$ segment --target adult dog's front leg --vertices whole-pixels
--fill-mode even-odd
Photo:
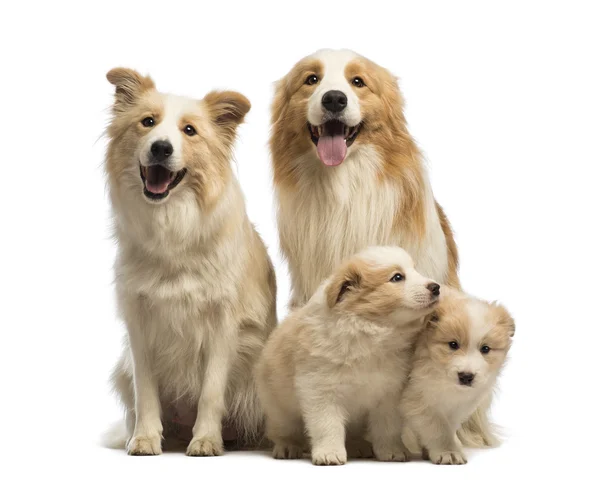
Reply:
[[[230,367],[237,339],[235,335],[225,331],[231,319],[222,319],[220,326],[222,330],[217,332],[208,347],[201,392],[197,408],[197,416],[193,431],[193,437],[187,449],[187,456],[214,456],[223,454],[222,425],[223,417],[226,412],[225,397]]]
[[[128,330],[130,345],[133,361],[133,378],[135,402],[135,425],[133,434],[127,445],[127,451],[129,455],[157,455],[162,452],[161,445],[163,427],[161,421],[161,409],[157,382],[151,370],[147,348],[138,324],[128,323]]]

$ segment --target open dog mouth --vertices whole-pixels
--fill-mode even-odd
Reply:
[[[186,169],[183,169],[177,172],[174,172],[160,165],[154,165],[146,167],[140,164],[140,175],[144,185],[144,195],[151,200],[160,200],[166,197],[172,189],[178,185],[184,177],[186,173]]]
[[[316,145],[319,158],[326,166],[336,166],[341,164],[345,159],[348,147],[350,147],[358,135],[360,131],[361,124],[351,127],[340,121],[336,120],[331,120],[319,126],[315,126],[308,123],[308,128],[312,141]]]

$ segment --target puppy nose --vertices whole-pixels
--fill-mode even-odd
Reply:
[[[162,160],[167,158],[171,156],[173,152],[173,148],[172,144],[168,141],[164,141],[155,141],[151,146],[151,152],[152,156],[158,160]]]
[[[431,283],[427,285],[427,289],[431,292],[433,296],[439,296],[440,292],[440,285],[436,283]]]
[[[459,372],[458,374],[459,384],[467,386],[471,386],[475,376],[473,373],[467,372]]]
[[[322,104],[325,109],[333,113],[337,113],[342,111],[347,105],[347,96],[343,92],[336,90],[330,90],[323,95],[322,100]]]

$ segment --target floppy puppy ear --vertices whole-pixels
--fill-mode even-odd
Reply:
[[[209,113],[214,124],[226,135],[233,139],[238,125],[242,123],[251,106],[250,101],[243,95],[234,91],[214,91],[207,94],[204,98],[204,102],[208,108]]]
[[[437,328],[437,327],[439,323],[439,314],[436,310],[425,317],[425,322],[426,328],[431,329]]]
[[[515,322],[513,318],[509,312],[505,307],[498,303],[491,304],[495,309],[498,320],[498,325],[506,330],[511,338],[514,337],[515,331]]]
[[[343,300],[343,297],[350,291],[360,288],[362,277],[360,270],[356,265],[350,264],[337,273],[332,280],[326,291],[327,304],[331,308]]]
[[[114,68],[108,72],[106,76],[108,81],[116,87],[115,96],[115,105],[130,105],[134,104],[136,100],[144,91],[156,88],[153,80],[148,76],[143,76],[136,71],[128,68]]]

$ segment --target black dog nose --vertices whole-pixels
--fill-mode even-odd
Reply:
[[[473,373],[465,372],[459,372],[458,374],[459,384],[467,386],[471,386],[475,376]]]
[[[436,283],[431,283],[427,285],[427,289],[431,292],[433,296],[439,296],[440,292],[440,285]]]
[[[322,104],[325,109],[331,112],[336,113],[341,112],[347,105],[347,96],[343,92],[336,90],[330,90],[323,95],[322,100]]]
[[[173,145],[168,141],[164,141],[155,141],[151,146],[151,153],[157,160],[161,160],[167,158],[172,155],[173,151]]]

